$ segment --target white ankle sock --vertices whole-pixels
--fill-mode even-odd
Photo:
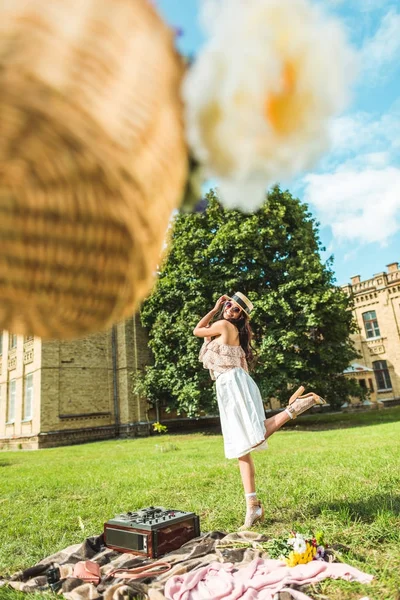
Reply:
[[[288,409],[285,409],[285,411],[289,416],[292,420],[293,418],[293,417],[291,413]]]
[[[246,502],[247,504],[250,499],[256,499],[257,497],[257,493],[255,492],[251,493],[245,493]]]

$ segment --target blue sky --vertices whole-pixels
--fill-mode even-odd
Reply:
[[[332,145],[330,150],[311,171],[304,173],[294,181],[281,183],[307,204],[320,224],[320,238],[327,250],[322,257],[334,256],[334,268],[338,285],[349,282],[351,276],[359,274],[363,280],[384,270],[388,263],[400,261],[400,0],[314,0],[340,19],[347,30],[349,39],[359,56],[359,73],[347,111],[333,120],[331,129]],[[193,54],[199,50],[204,40],[198,21],[201,0],[156,0],[161,13],[170,24],[183,29],[183,34],[177,42],[184,53]]]

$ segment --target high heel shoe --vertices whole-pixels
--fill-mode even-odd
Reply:
[[[290,418],[295,419],[299,415],[316,405],[322,405],[327,404],[326,400],[319,396],[313,392],[311,392],[302,396],[301,395],[304,390],[304,386],[300,386],[296,391],[291,397],[289,401],[289,405],[285,409],[288,414]]]
[[[262,522],[264,519],[264,508],[259,499],[250,499],[247,504],[247,509],[246,514],[245,521],[243,526],[239,528],[239,531],[246,531],[250,529],[256,522]]]

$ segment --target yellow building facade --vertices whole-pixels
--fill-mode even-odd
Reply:
[[[138,322],[138,317],[134,317],[117,325],[110,331],[96,334],[80,340],[45,342],[38,338],[18,336],[6,331],[0,332],[0,448],[40,448],[109,438],[122,435],[145,435],[149,432],[148,403],[133,392],[131,374],[149,362],[150,358],[146,333]]]
[[[354,304],[354,315],[359,331],[351,337],[360,356],[356,359],[351,367],[345,372],[346,376],[355,377],[361,385],[369,390],[372,403],[378,401],[388,405],[396,403],[400,398],[400,272],[398,263],[392,263],[387,266],[387,271],[379,273],[367,280],[361,281],[359,275],[352,277],[350,284],[341,287],[345,292],[352,296]]]

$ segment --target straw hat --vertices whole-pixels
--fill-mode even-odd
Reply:
[[[183,70],[183,63],[174,48],[174,36],[148,0],[5,0],[0,7],[0,328],[21,334],[33,334],[45,338],[72,338],[105,328],[131,314],[149,291],[154,279],[171,213],[179,204],[186,180],[187,156],[179,92]]]
[[[254,307],[252,303],[243,293],[239,292],[235,292],[235,294],[234,295],[230,297],[230,300],[243,310],[249,315],[253,309]]]

